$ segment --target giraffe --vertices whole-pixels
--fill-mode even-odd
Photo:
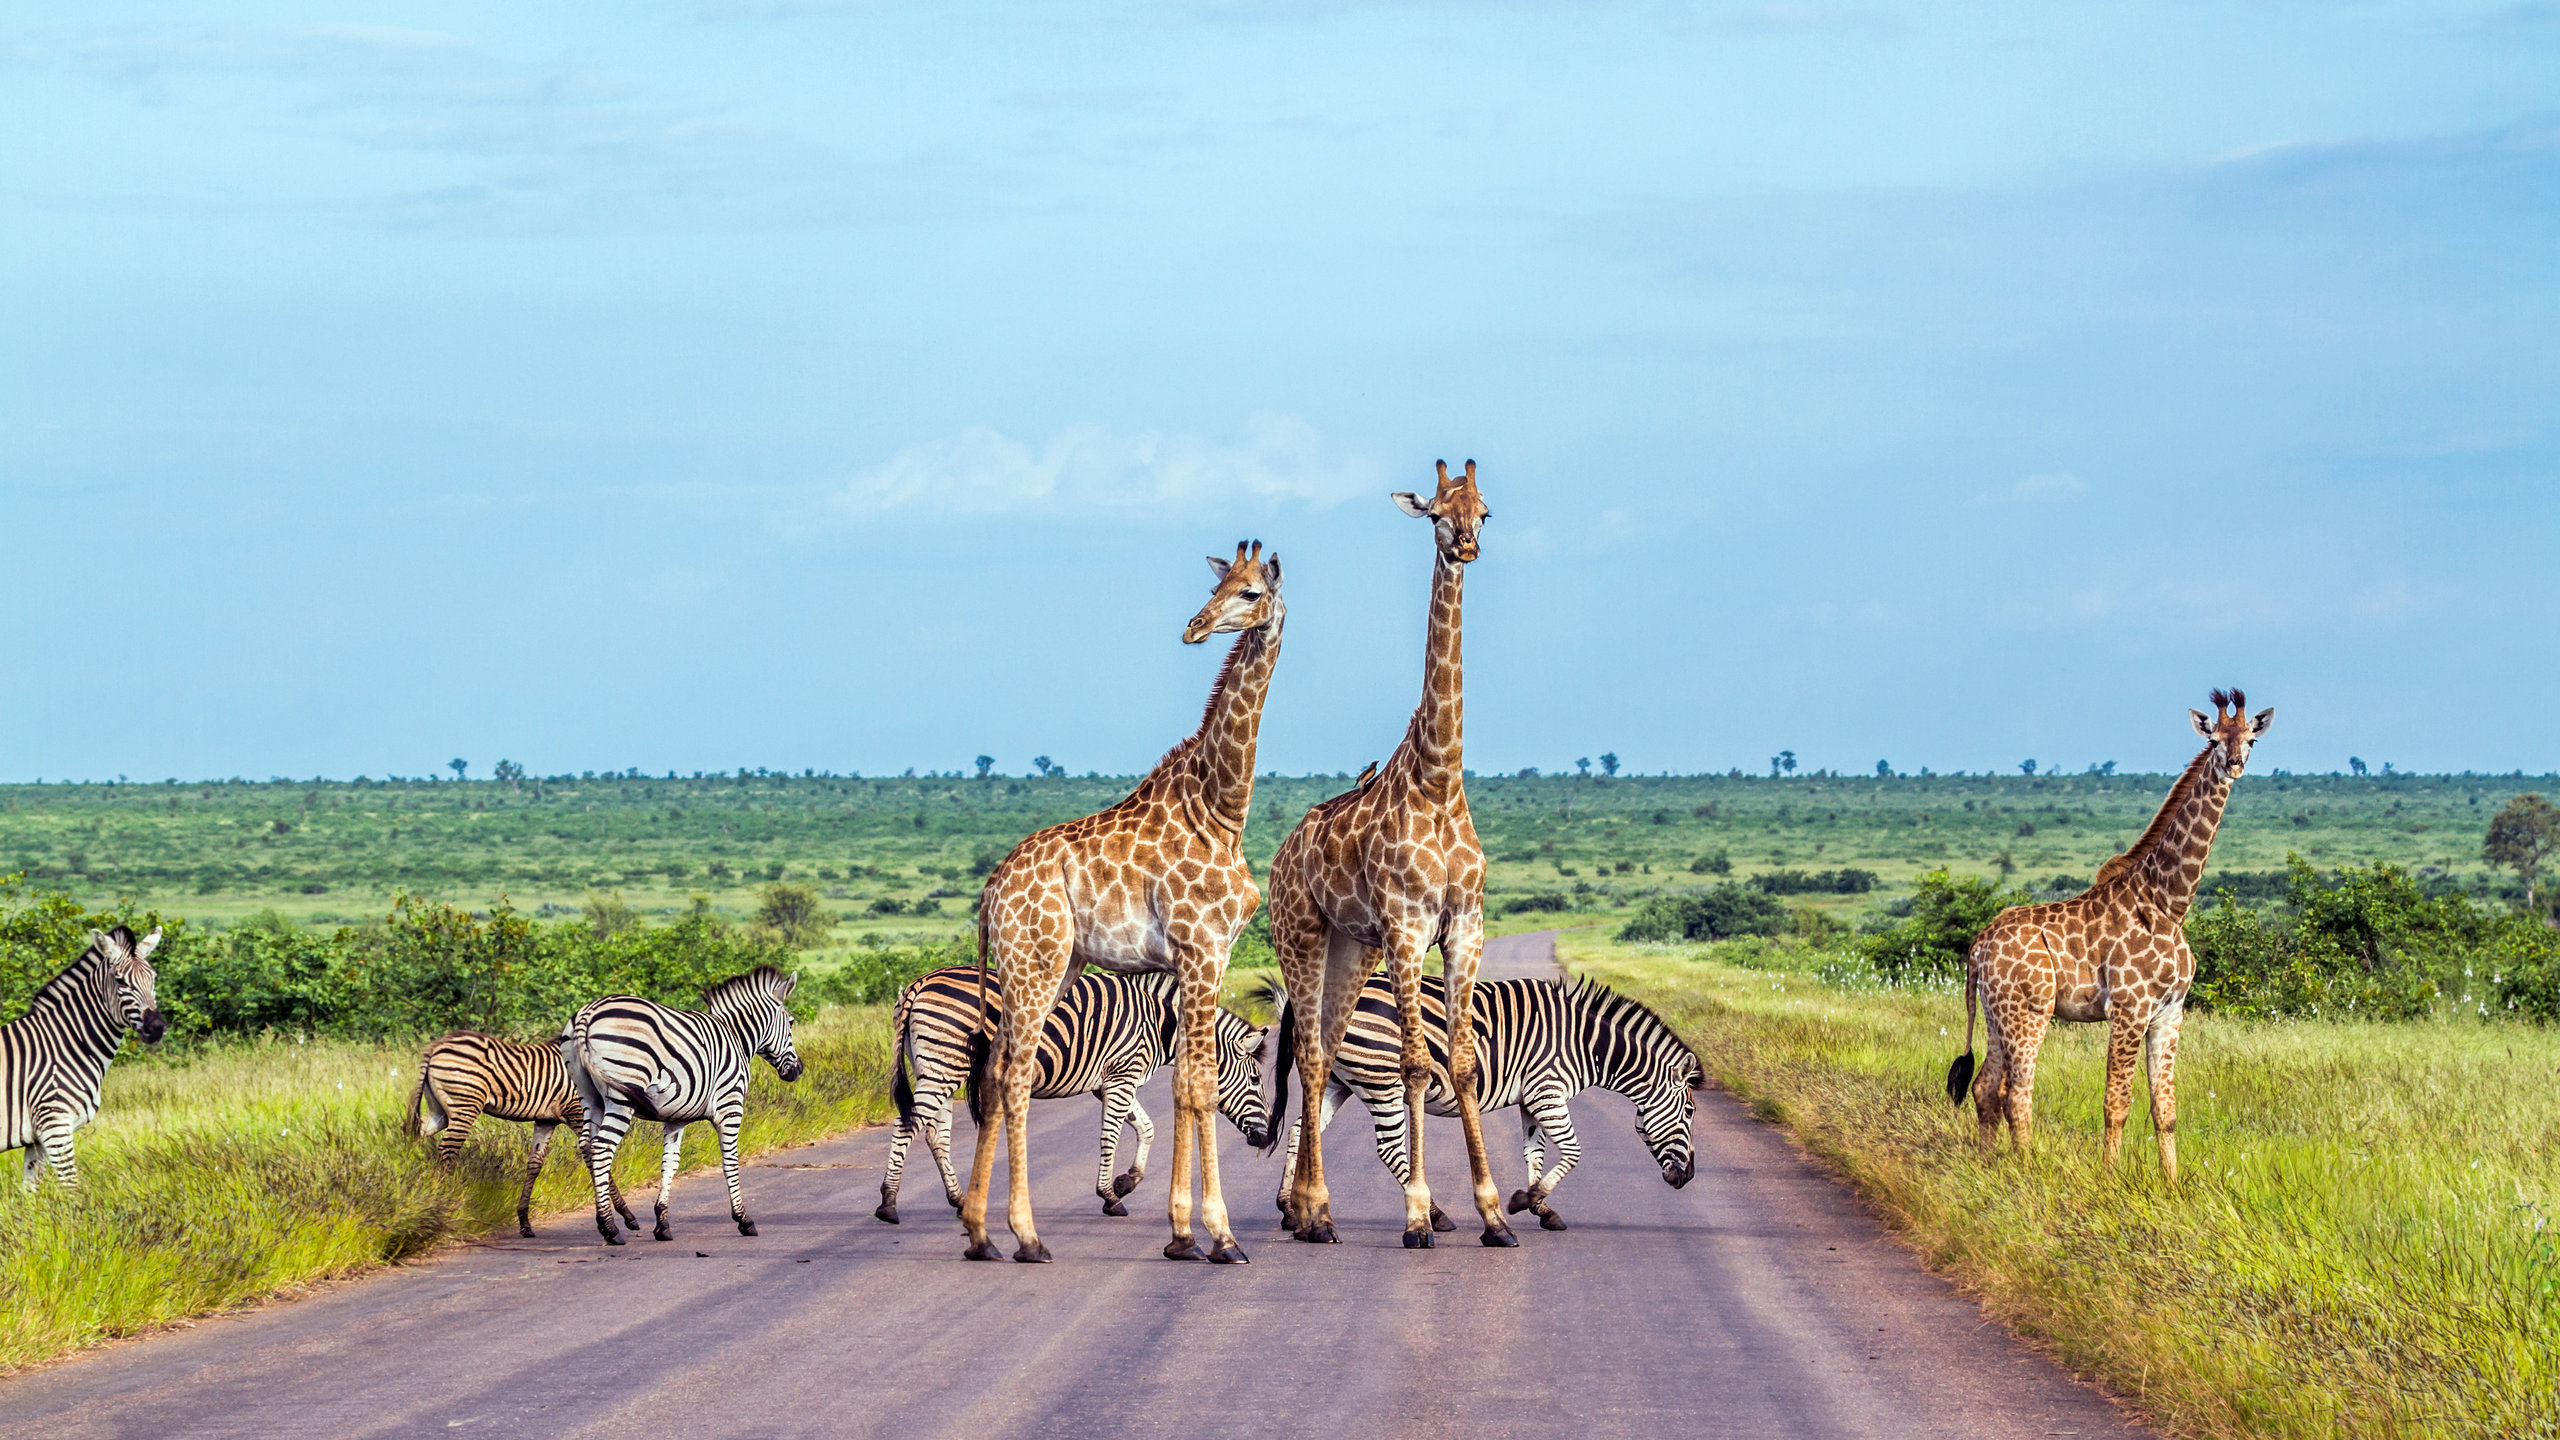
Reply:
[[[2132,848],[2101,865],[2088,892],[2067,901],[2011,907],[1994,918],[1969,947],[1966,974],[1967,1048],[1947,1073],[1948,1094],[1959,1107],[1971,1089],[1983,1151],[1990,1154],[2004,1117],[2021,1154],[2030,1146],[2035,1059],[2051,1019],[2109,1023],[2102,1153],[2111,1166],[2118,1160],[2137,1061],[2144,1061],[2162,1170],[2169,1182],[2177,1180],[2174,1062],[2185,1000],[2197,967],[2182,928],[2234,781],[2242,775],[2252,744],[2271,724],[2273,708],[2246,717],[2244,692],[2213,690],[2214,719],[2191,709],[2193,726],[2208,742],[2176,782],[2155,819]],[[1972,1053],[1972,1027],[1978,999],[1987,1031],[1986,1057],[1977,1076]]]
[[[1435,545],[1422,695],[1402,743],[1368,784],[1314,807],[1280,847],[1271,866],[1272,934],[1296,1020],[1278,1058],[1272,1134],[1279,1136],[1291,1059],[1301,1067],[1304,1105],[1287,1221],[1301,1242],[1335,1243],[1317,1124],[1333,1057],[1339,1053],[1360,987],[1384,956],[1396,991],[1402,1039],[1400,1063],[1410,1114],[1420,1114],[1432,1071],[1421,1003],[1424,951],[1436,944],[1441,950],[1452,1038],[1450,1063],[1486,1246],[1515,1246],[1487,1158],[1476,1094],[1472,995],[1483,943],[1482,889],[1485,865],[1464,790],[1461,607],[1464,567],[1479,556],[1479,531],[1489,517],[1471,459],[1457,480],[1440,461],[1434,497],[1399,492],[1391,498],[1407,515],[1432,521]],[[1431,1249],[1437,1214],[1427,1189],[1417,1127],[1406,1194],[1405,1247]]]
[[[998,1258],[985,1224],[996,1142],[1004,1136],[1009,1162],[1009,1222],[1019,1262],[1046,1263],[1052,1256],[1037,1234],[1028,1185],[1027,1118],[1041,1030],[1065,982],[1089,963],[1120,974],[1161,970],[1175,975],[1182,1032],[1175,1059],[1170,1259],[1203,1258],[1193,1238],[1191,1163],[1196,1148],[1201,1170],[1200,1216],[1212,1236],[1211,1262],[1248,1263],[1227,1222],[1216,1149],[1215,1020],[1230,947],[1262,901],[1240,847],[1251,801],[1258,730],[1285,619],[1279,557],[1239,542],[1233,561],[1209,557],[1216,588],[1182,634],[1186,645],[1229,631],[1239,634],[1213,685],[1200,729],[1168,752],[1126,799],[1100,813],[1039,831],[1018,845],[987,878],[979,904],[979,965],[994,967],[1003,1003],[992,1040],[980,1039],[970,1098],[980,1123],[971,1178],[961,1209],[972,1261]]]

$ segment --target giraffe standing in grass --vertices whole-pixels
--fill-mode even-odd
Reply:
[[[1315,807],[1283,843],[1272,862],[1273,939],[1289,994],[1294,1033],[1281,1038],[1273,1114],[1275,1135],[1285,1109],[1287,1070],[1293,1058],[1302,1070],[1304,1109],[1286,1217],[1298,1240],[1319,1243],[1336,1241],[1321,1156],[1321,1102],[1363,983],[1384,957],[1394,986],[1401,1033],[1400,1067],[1409,1115],[1420,1115],[1433,1074],[1421,997],[1425,951],[1437,944],[1443,957],[1452,1077],[1486,1246],[1516,1246],[1490,1168],[1479,1115],[1472,996],[1483,944],[1482,890],[1485,864],[1464,791],[1461,608],[1464,567],[1479,557],[1479,530],[1489,517],[1471,459],[1456,480],[1440,462],[1435,496],[1398,493],[1392,499],[1407,515],[1432,521],[1435,545],[1422,697],[1402,742],[1372,781]],[[1413,1130],[1403,1243],[1409,1248],[1432,1247],[1436,1214],[1425,1180],[1420,1126]]]
[[[1245,1264],[1223,1202],[1216,1146],[1216,1016],[1231,945],[1262,900],[1240,848],[1252,794],[1259,723],[1279,650],[1284,619],[1279,560],[1240,543],[1233,561],[1209,558],[1217,588],[1183,632],[1186,645],[1229,631],[1240,634],[1213,684],[1200,730],[1171,749],[1125,800],[1101,813],[1042,830],[1022,842],[989,876],[980,899],[979,963],[996,971],[1003,1006],[991,1041],[980,1041],[970,1091],[979,1127],[972,1175],[960,1209],[973,1261],[998,1258],[985,1225],[996,1144],[1003,1136],[1009,1161],[1009,1226],[1018,1243],[1013,1259],[1034,1264],[1052,1258],[1037,1234],[1028,1186],[1027,1122],[1041,1032],[1065,982],[1088,963],[1118,973],[1165,971],[1175,975],[1181,1034],[1175,1058],[1170,1259],[1203,1258],[1193,1238],[1191,1164],[1196,1150],[1201,1174],[1200,1215],[1213,1240],[1209,1261]]]
[[[2242,691],[2213,691],[2214,718],[2190,710],[2195,729],[2209,742],[2180,777],[2149,828],[2132,848],[2102,865],[2087,893],[2068,901],[2012,907],[1996,916],[1969,948],[1966,972],[1967,1049],[1948,1070],[1947,1092],[1959,1107],[1971,1091],[1985,1153],[1991,1151],[2004,1118],[2020,1153],[2030,1148],[2035,1058],[2052,1019],[2109,1024],[2102,1152],[2111,1166],[2118,1158],[2137,1062],[2145,1062],[2161,1165],[2167,1180],[2176,1180],[2174,1063],[2184,1003],[2197,966],[2182,929],[2231,790],[2255,741],[2271,724],[2272,708],[2248,717]],[[1986,1055],[1977,1075],[1971,1051],[1975,1003],[1980,1003],[1987,1033]]]

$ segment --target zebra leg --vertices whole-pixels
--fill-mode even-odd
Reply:
[[[533,1138],[518,1208],[520,1236],[532,1239],[536,1234],[529,1220],[530,1203],[535,1185],[547,1157],[547,1152],[558,1122],[534,1122]]]
[[[57,1179],[68,1188],[77,1189],[79,1185],[74,1144],[75,1121],[66,1111],[37,1117],[38,1146],[29,1148],[41,1150],[43,1160],[50,1165]],[[33,1183],[33,1160],[31,1156],[30,1187]]]
[[[1525,1103],[1519,1109],[1519,1119],[1523,1134],[1523,1150],[1525,1167],[1531,1181],[1535,1181],[1544,1169],[1545,1144],[1532,1107]],[[1530,1204],[1528,1188],[1514,1192],[1506,1203],[1506,1213],[1516,1214],[1528,1209]]]
[[[1136,1132],[1136,1151],[1131,1167],[1114,1179],[1114,1190],[1123,1195],[1134,1190],[1143,1180],[1155,1133],[1151,1116],[1137,1100],[1133,1091],[1129,1102],[1130,1122]]]
[[[1522,1108],[1524,1125],[1532,1125],[1553,1144],[1556,1162],[1553,1169],[1541,1174],[1534,1158],[1530,1164],[1531,1184],[1513,1197],[1509,1208],[1515,1213],[1524,1208],[1538,1216],[1543,1230],[1562,1231],[1569,1228],[1547,1203],[1547,1199],[1579,1160],[1579,1138],[1572,1125],[1568,1106],[1562,1094],[1545,1093],[1525,1099]]]
[[[744,1093],[743,1087],[715,1118],[724,1175],[732,1206],[732,1217],[741,1235],[751,1237],[758,1235],[757,1227],[744,1210],[738,1138],[741,1124]]]
[[[880,1203],[874,1213],[875,1219],[892,1224],[900,1223],[897,1202],[907,1150],[920,1122],[916,1103],[911,1098],[907,1114],[895,1125],[880,1187]]]
[[[638,1223],[619,1188],[618,1179],[613,1178],[608,1168],[609,1192],[611,1207],[619,1216],[623,1229],[637,1232]],[[580,1122],[569,1122],[577,1140],[582,1163],[592,1170],[590,1136],[593,1128]]]
[[[682,1143],[686,1124],[664,1124],[662,1128],[661,1176],[655,1199],[655,1227],[652,1238],[662,1242],[672,1240],[673,1234],[668,1219],[672,1183],[680,1166]]]
[[[619,1194],[613,1172],[616,1154],[633,1118],[630,1113],[608,1104],[591,1102],[587,1109],[587,1134],[584,1147],[593,1189],[597,1224],[607,1245],[619,1246],[626,1243],[614,1225],[613,1208],[619,1204]]]
[[[456,1164],[480,1113],[481,1107],[477,1103],[465,1102],[444,1109],[444,1120],[438,1132],[437,1159],[439,1166],[449,1168]]]
[[[1483,920],[1480,912],[1458,916],[1441,941],[1448,1016],[1448,1047],[1450,1074],[1469,1162],[1475,1203],[1485,1227],[1479,1239],[1485,1247],[1516,1248],[1518,1242],[1503,1215],[1501,1195],[1493,1174],[1480,1114],[1478,1040],[1473,1021],[1473,993],[1481,959]]]
[[[1132,1168],[1124,1186],[1115,1175],[1120,1134],[1131,1110],[1135,1109],[1135,1086],[1126,1075],[1113,1075],[1094,1094],[1102,1103],[1101,1129],[1096,1188],[1106,1215],[1125,1216],[1128,1212],[1121,1199],[1143,1175],[1143,1156]]]
[[[957,1212],[962,1203],[963,1192],[951,1159],[952,1100],[956,1088],[944,1087],[938,1093],[920,1090],[918,1104],[922,1106],[929,1103],[933,1108],[921,1111],[927,1143],[936,1161],[948,1204]]]
[[[44,1166],[46,1148],[42,1140],[38,1139],[31,1142],[26,1148],[26,1156],[21,1188],[29,1193],[36,1189]]]

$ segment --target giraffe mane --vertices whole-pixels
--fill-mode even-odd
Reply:
[[[1247,640],[1255,631],[1241,632],[1221,663],[1204,706],[1202,718],[1198,729],[1179,740],[1164,753],[1132,792],[1133,797],[1157,779],[1186,766],[1213,722],[1230,686]]]
[[[2217,742],[2208,742],[2176,782],[2150,824],[2134,844],[2101,865],[2092,880],[2092,890],[2134,869],[2142,859],[2162,842],[2172,817],[2181,809],[2200,783],[2206,763],[2217,747]]]

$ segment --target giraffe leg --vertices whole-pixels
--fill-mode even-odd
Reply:
[[[1038,1066],[1037,1043],[1065,979],[1064,955],[1041,973],[1008,978],[1006,1016],[999,1038],[1006,1047],[1006,1061],[1000,1088],[1005,1118],[1008,1171],[1008,1225],[1018,1244],[1012,1258],[1021,1263],[1049,1263],[1053,1256],[1038,1236],[1029,1185],[1028,1126],[1030,1094]]]
[[[2007,1120],[2012,1056],[2004,1027],[2003,1012],[1994,1008],[1986,995],[1983,1007],[1985,1034],[1985,1053],[1981,1068],[1977,1071],[1971,1090],[1977,1124],[1980,1151],[1986,1159],[1995,1153],[2000,1126]]]
[[[1176,954],[1177,973],[1181,976],[1177,998],[1181,1016],[1175,1080],[1176,1109],[1169,1207],[1173,1236],[1164,1253],[1170,1258],[1197,1258],[1191,1227],[1191,1171],[1186,1148],[1197,1150],[1200,1174],[1199,1219],[1212,1241],[1206,1258],[1221,1264],[1249,1263],[1232,1232],[1223,1197],[1216,1142],[1216,1023],[1222,955]]]
[[[1422,964],[1426,935],[1417,927],[1407,926],[1394,931],[1388,948],[1390,973],[1396,997],[1401,1031],[1400,1073],[1404,1094],[1403,1112],[1410,1118],[1423,1115],[1432,1069],[1421,1002]],[[1431,1199],[1427,1185],[1424,1136],[1418,1123],[1408,1125],[1409,1172],[1403,1185],[1406,1211],[1402,1244],[1409,1249],[1434,1248],[1434,1234],[1430,1224]]]
[[[559,1122],[534,1122],[533,1136],[518,1211],[520,1236],[532,1239],[536,1234],[529,1220],[530,1203],[535,1185],[547,1157],[547,1151]]]
[[[2133,1084],[2141,1065],[2144,1038],[2153,1020],[2153,1007],[2121,995],[2111,997],[2108,1018],[2109,1027],[2102,1148],[2104,1160],[2112,1168],[2119,1158],[2122,1134],[2131,1109]]]
[[[2051,1021],[2050,1015],[2036,1008],[2019,1016],[2018,1033],[2010,1040],[2005,1082],[2005,1115],[2009,1122],[2014,1149],[2022,1156],[2030,1150],[2033,1126],[2032,1113],[2036,1058]]]
[[[662,1125],[661,1175],[655,1200],[655,1227],[652,1238],[662,1242],[674,1239],[668,1219],[672,1183],[680,1166],[683,1135],[687,1126],[683,1124]]]
[[[1331,1065],[1341,1046],[1361,988],[1378,953],[1339,931],[1319,928],[1313,932],[1320,960],[1293,988],[1292,1004],[1300,1009],[1296,1038],[1303,1098],[1296,1180],[1298,1198],[1293,1211],[1295,1238],[1307,1243],[1338,1243],[1324,1172],[1322,1145],[1325,1105],[1335,1083]]]
[[[1508,1248],[1518,1245],[1502,1210],[1502,1196],[1494,1178],[1482,1124],[1477,1083],[1477,1037],[1473,1024],[1472,996],[1481,958],[1481,915],[1460,917],[1443,943],[1444,975],[1450,1019],[1450,1059],[1452,1080],[1468,1154],[1475,1202],[1484,1226],[1480,1242],[1487,1247]]]
[[[2183,1017],[2184,995],[2160,1008],[2145,1033],[2146,1066],[2152,1114],[2164,1178],[2174,1185],[2177,1179],[2176,1135],[2177,1115],[2174,1075],[2175,1056]]]

